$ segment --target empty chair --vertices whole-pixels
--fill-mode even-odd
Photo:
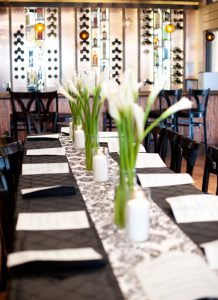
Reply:
[[[166,128],[156,127],[152,129],[152,130],[146,137],[144,141],[144,146],[147,152],[150,152],[159,153],[159,154],[163,161],[165,161],[167,153],[166,150]]]
[[[37,111],[35,99],[35,93],[33,92],[14,92],[10,91],[10,96],[12,109],[12,113],[10,117],[10,124],[11,134],[14,138],[16,141],[18,138],[18,132],[21,131],[26,132],[24,133],[30,134],[31,132],[30,113],[34,115]]]
[[[180,139],[178,134],[176,132],[169,129],[167,129],[166,132],[166,150],[164,150],[168,153],[170,153],[170,161],[169,168],[173,171],[175,171],[176,170],[177,162],[179,154],[178,150],[179,148],[179,144],[181,143],[181,139]]]
[[[206,121],[207,107],[210,91],[210,89],[202,90],[196,90],[190,89],[189,92],[189,99],[193,101],[193,106],[194,107],[189,110],[185,110],[179,111],[176,115],[176,127],[178,132],[179,127],[182,126],[188,126],[189,128],[189,137],[194,140],[194,127],[197,126],[203,126],[204,134],[204,138],[205,150],[207,150],[207,134]]]
[[[6,206],[8,199],[8,188],[5,176],[0,172],[0,292],[4,292],[7,288],[7,279],[8,275],[6,265],[7,258],[7,254],[12,251],[12,238],[11,233],[10,226],[7,214],[7,210]]]
[[[107,131],[108,128],[108,131],[112,131],[114,129],[112,128],[116,128],[114,124],[114,122],[112,118],[109,113],[110,112],[103,112],[103,131]]]
[[[176,90],[161,90],[158,96],[159,106],[159,108],[157,109],[151,110],[149,114],[149,124],[151,121],[150,119],[155,119],[159,117],[164,111],[178,101],[181,97],[182,90],[180,89]],[[174,113],[173,115],[172,115],[161,123],[161,126],[164,127],[170,127],[174,130],[176,130],[176,121]]]
[[[186,173],[188,173],[192,175],[195,163],[196,163],[197,156],[200,143],[190,139],[191,138],[180,136],[182,135],[178,135],[176,144],[175,145],[175,149],[174,149],[176,157],[174,170],[177,174],[181,172],[182,162],[183,158],[186,162]]]
[[[206,156],[204,170],[202,186],[202,191],[205,193],[209,192],[208,191],[209,180],[210,174],[214,174],[217,175],[217,184],[216,193],[218,196],[218,148],[210,146],[207,151]]]
[[[13,186],[16,191],[18,185],[18,181],[20,174],[22,166],[22,163],[24,151],[24,147],[22,142],[20,141],[16,141],[18,142],[14,142],[6,144],[1,146],[1,151],[3,155],[4,158],[4,156],[8,159],[9,163],[10,172],[11,172],[13,179]]]
[[[58,132],[58,123],[57,125],[58,117],[58,96],[57,91],[54,91],[50,92],[36,92],[36,98],[38,113],[37,115],[31,115],[31,122],[34,123],[38,133],[51,132]]]

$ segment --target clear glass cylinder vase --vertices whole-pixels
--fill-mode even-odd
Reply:
[[[92,171],[93,169],[93,153],[99,148],[99,144],[98,133],[97,133],[93,135],[86,134],[85,138],[85,142],[86,158],[86,170],[88,171]]]
[[[72,140],[74,143],[75,139],[75,130],[79,127],[77,126],[82,126],[81,123],[82,125],[81,119],[78,115],[74,115],[72,121]]]
[[[126,218],[125,214],[126,210],[126,206],[127,200],[131,198],[134,190],[134,186],[136,183],[136,174],[135,169],[131,169],[129,170],[120,170],[120,176],[119,183],[116,188],[115,190],[114,209],[114,219],[115,225],[119,228],[125,228]]]

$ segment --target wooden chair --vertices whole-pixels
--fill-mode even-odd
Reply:
[[[50,92],[36,92],[36,98],[38,110],[38,115],[33,115],[31,116],[31,120],[37,128],[37,131],[41,133],[48,132],[58,132],[58,123],[57,125],[58,119],[58,95],[57,91],[54,91]]]
[[[199,90],[189,89],[189,99],[193,101],[193,108],[189,110],[184,110],[177,112],[176,117],[176,128],[178,133],[178,131],[180,126],[188,126],[189,128],[189,137],[194,140],[194,127],[198,126],[203,126],[204,134],[205,153],[207,150],[207,135],[206,120],[207,108],[210,91],[210,89],[203,90]]]
[[[178,155],[178,150],[179,144],[181,141],[181,139],[179,139],[179,135],[176,132],[171,130],[172,129],[167,129],[166,132],[166,150],[164,150],[168,153],[170,152],[170,161],[169,168],[173,171],[175,172],[177,163]],[[170,148],[170,151],[169,150]]]
[[[165,128],[157,127],[155,127],[146,137],[144,141],[144,146],[147,152],[159,153],[159,154],[163,161],[165,161],[167,153],[166,144],[166,135],[167,133]]]
[[[187,137],[184,137],[178,134],[177,141],[175,144],[176,161],[174,170],[177,174],[181,172],[182,162],[183,158],[186,162],[186,173],[190,174],[192,177],[194,166],[196,162],[198,151],[200,145],[201,144]]]
[[[151,123],[151,121],[150,119],[155,119],[159,117],[164,111],[178,101],[181,97],[182,90],[180,89],[176,90],[161,90],[158,96],[159,106],[159,108],[150,111],[149,116],[149,123]],[[174,130],[176,130],[176,121],[174,113],[173,115],[172,115],[161,123],[161,127],[169,127],[173,129]]]
[[[204,170],[202,186],[202,191],[205,193],[209,192],[208,191],[209,180],[210,174],[213,174],[217,176],[217,182],[216,195],[218,195],[218,148],[211,146],[209,146],[206,155]]]
[[[5,160],[7,159],[9,163],[9,165],[6,169],[10,170],[11,176],[13,179],[13,186],[14,190],[16,190],[18,185],[18,182],[21,171],[23,158],[24,152],[24,147],[22,142],[20,141],[16,141],[18,142],[14,142],[6,144],[1,146],[1,153],[2,153]]]
[[[12,239],[9,221],[7,217],[7,211],[6,206],[8,199],[8,188],[5,176],[0,171],[0,293],[6,291],[7,287],[7,283],[8,275],[6,264],[7,258],[7,254],[12,251]]]
[[[14,92],[10,91],[10,96],[12,109],[12,113],[10,117],[10,126],[11,134],[14,138],[16,141],[18,138],[18,132],[21,131],[26,132],[24,133],[30,134],[31,130],[30,113],[34,115],[37,111],[35,99],[35,93],[33,92]]]

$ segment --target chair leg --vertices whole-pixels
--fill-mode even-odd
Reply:
[[[194,128],[192,116],[189,121],[189,137],[192,139],[194,139],[194,130],[193,130]]]
[[[112,119],[109,115],[109,131],[112,131]]]
[[[206,170],[204,170],[204,173],[202,185],[202,192],[207,193],[208,191],[209,177],[209,172]]]
[[[204,138],[205,150],[205,154],[207,151],[207,132],[206,123],[206,119],[204,119],[203,127],[204,131]]]
[[[103,131],[106,131],[107,129],[107,117],[106,113],[103,113]]]

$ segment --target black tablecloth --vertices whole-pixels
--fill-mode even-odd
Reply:
[[[193,185],[189,184],[185,185],[169,186],[163,187],[159,187],[151,188],[152,200],[172,219],[176,224],[176,221],[173,215],[171,208],[169,204],[165,199],[168,197],[172,197],[176,196],[194,194],[199,194],[203,193]],[[218,239],[218,222],[195,222],[193,223],[181,223],[176,225],[186,234],[199,246],[201,243],[208,242]],[[153,173],[174,173],[167,168],[144,168],[142,169],[137,169],[136,173],[142,173],[146,174]],[[110,154],[114,160],[119,161],[119,155],[116,153]]]
[[[122,295],[107,259],[107,256],[103,248],[100,240],[96,232],[93,223],[87,213],[91,227],[89,229],[75,230],[49,231],[16,231],[15,236],[14,251],[31,250],[40,250],[57,249],[87,247],[92,247],[97,251],[102,254],[106,261],[105,266],[90,269],[76,270],[67,270],[38,273],[34,268],[28,273],[20,273],[19,276],[11,275],[9,294],[9,299],[12,300],[42,299],[63,300],[73,299],[77,300],[92,299],[98,300],[106,299],[110,300],[119,299],[123,299]],[[83,200],[73,175],[71,174],[60,174],[21,176],[19,185],[19,189],[52,185],[72,185],[76,187],[77,191],[76,195],[23,199],[19,191],[17,202],[15,220],[20,212],[49,212],[86,210],[85,204]],[[48,163],[67,162],[67,158],[58,156],[26,156],[23,163]],[[59,141],[29,141],[25,144],[28,149],[55,147],[61,146]]]
[[[108,299],[112,300],[117,299],[124,299],[113,274],[100,240],[96,232],[92,222],[89,217],[91,228],[82,230],[46,231],[22,231],[16,232],[14,247],[14,251],[29,250],[36,250],[57,249],[79,247],[92,247],[102,254],[106,260],[106,265],[103,267],[84,270],[78,270],[54,271],[50,274],[44,273],[39,275],[34,269],[28,274],[22,273],[17,277],[12,275],[9,292],[9,300],[24,300],[35,299],[39,300],[72,299],[78,300],[93,299],[97,300]],[[49,175],[21,176],[20,180],[19,189],[39,186],[56,185],[72,185],[76,187],[77,191],[76,195],[25,199],[24,200],[19,192],[17,204],[15,220],[19,212],[46,212],[65,211],[86,209],[85,205],[73,175],[71,174]],[[175,220],[169,205],[165,200],[166,197],[195,193],[202,193],[191,185],[174,186],[151,188],[152,198],[159,207],[175,222]],[[177,224],[197,245],[203,242],[211,241],[218,238],[218,222],[206,222],[200,223]],[[54,156],[26,156],[23,163],[36,163],[67,162],[66,157]],[[60,147],[60,141],[28,141],[26,145],[28,149],[44,148],[49,147]],[[167,168],[159,169],[138,169],[138,173],[167,173],[172,172]],[[118,154],[110,154],[114,159],[118,161]]]

